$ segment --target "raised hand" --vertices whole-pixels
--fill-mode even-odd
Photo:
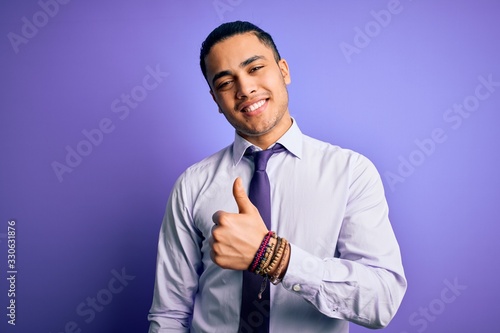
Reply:
[[[268,230],[257,209],[252,203],[248,197],[243,187],[241,178],[238,177],[234,182],[233,187],[233,195],[238,207],[238,213],[230,213],[222,211],[217,211],[212,218],[215,225],[212,227],[211,250],[211,257],[213,262],[223,268],[238,270],[246,270],[251,263],[262,241]]]

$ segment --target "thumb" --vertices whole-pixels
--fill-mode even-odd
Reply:
[[[238,208],[240,214],[249,213],[250,211],[255,209],[254,205],[252,204],[245,191],[243,187],[241,178],[239,177],[235,179],[233,186],[233,195],[237,204]]]

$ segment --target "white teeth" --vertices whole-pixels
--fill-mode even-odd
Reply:
[[[249,112],[253,111],[257,109],[263,105],[265,104],[265,100],[261,100],[243,109],[244,112]]]

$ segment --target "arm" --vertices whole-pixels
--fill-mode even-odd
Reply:
[[[155,285],[153,303],[148,318],[150,322],[149,333],[166,332],[188,332],[193,310],[194,299],[198,286],[199,273],[202,267],[201,258],[201,247],[202,237],[199,231],[194,227],[189,209],[188,199],[186,197],[183,178],[181,177],[175,185],[168,202],[166,211],[159,237]]]
[[[346,210],[337,244],[337,255],[329,258],[319,258],[292,244],[291,256],[285,277],[282,283],[284,288],[302,297],[313,305],[322,313],[332,318],[345,319],[370,328],[380,328],[386,326],[396,313],[406,289],[406,282],[401,262],[399,247],[388,218],[388,209],[381,180],[374,166],[364,156],[359,156],[352,169]]]

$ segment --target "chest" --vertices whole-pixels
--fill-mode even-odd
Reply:
[[[343,222],[348,195],[349,185],[349,176],[347,170],[326,164],[313,167],[304,163],[277,159],[269,161],[267,172],[270,180],[271,196],[271,217],[272,230],[308,252],[323,257],[334,255],[337,241]],[[246,163],[242,163],[237,167],[219,168],[201,192],[193,210],[194,222],[203,235],[205,240],[203,250],[209,252],[209,241],[213,224],[212,215],[219,210],[236,213],[237,207],[232,194],[232,185],[235,177],[241,177],[248,194],[248,188],[253,172],[253,165]]]

